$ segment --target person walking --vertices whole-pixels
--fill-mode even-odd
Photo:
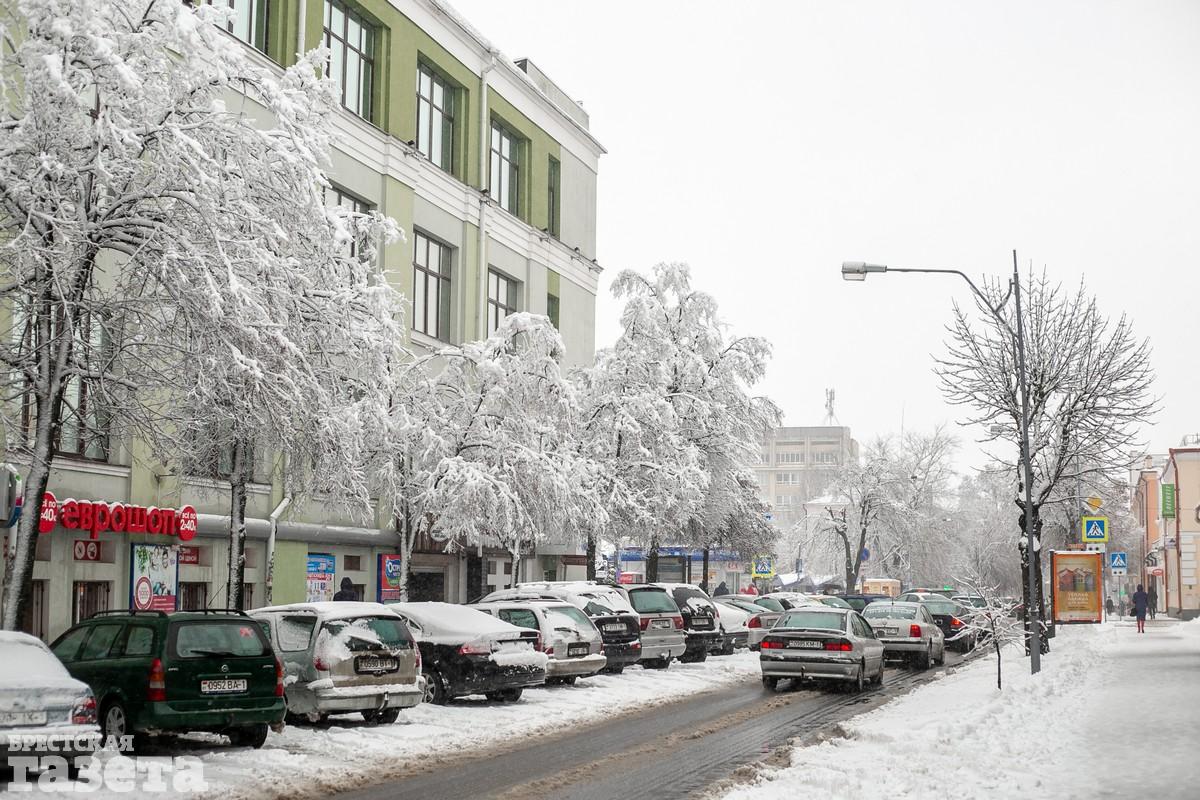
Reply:
[[[1144,634],[1145,630],[1145,622],[1148,604],[1148,595],[1144,590],[1142,584],[1138,584],[1135,592],[1132,598],[1134,614],[1137,621],[1137,628],[1138,632]]]
[[[729,594],[729,591],[725,582],[722,580],[716,588],[714,592],[713,596],[721,596]]]
[[[1158,598],[1156,587],[1153,582],[1147,593],[1148,605],[1148,611],[1150,619],[1154,620],[1156,617]]]
[[[1106,609],[1107,615],[1111,617],[1115,610],[1115,605],[1111,594],[1106,600]]]
[[[341,582],[339,591],[331,598],[335,601],[355,601],[359,600],[352,581],[349,577],[344,577]]]

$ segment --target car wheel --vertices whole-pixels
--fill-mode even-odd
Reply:
[[[499,692],[500,699],[506,702],[514,703],[519,701],[523,693],[523,688],[512,688],[510,689],[506,689]]]
[[[937,659],[937,663],[940,667],[945,664],[946,657],[945,652],[945,647],[943,643],[939,650],[939,654]]]
[[[915,665],[916,669],[921,670],[926,670],[930,668],[932,657],[932,647],[931,645],[915,659]]]
[[[652,659],[641,662],[644,669],[666,670],[669,666],[672,659],[665,657],[657,659]]]
[[[577,683],[578,676],[571,676],[562,679],[562,683],[569,686],[573,686]]]
[[[428,703],[443,705],[447,703],[449,699],[447,693],[439,675],[435,672],[427,670],[423,670],[423,675],[425,679],[422,701]]]
[[[128,735],[132,732],[130,728],[131,723],[125,708],[120,701],[113,699],[106,702],[100,717],[101,729],[104,737],[118,737]]]
[[[394,723],[398,720],[400,709],[396,708],[391,709],[373,710],[365,710],[361,713],[365,721],[371,724],[390,724]]]
[[[872,680],[872,684],[876,686],[880,686],[883,684],[885,668],[884,662],[881,660],[878,671]]]
[[[771,676],[762,676],[762,684],[765,690],[774,692],[777,688],[779,678]]]
[[[706,661],[708,657],[707,650],[703,650],[690,654],[686,654],[679,659],[681,663],[701,663]]]
[[[616,675],[620,675],[624,671],[625,665],[618,665],[620,666],[607,667],[605,671],[609,674]]]
[[[866,684],[865,671],[865,664],[860,663],[858,667],[854,681],[851,684],[851,691],[857,693],[862,693],[865,689]]]
[[[227,734],[233,746],[243,747],[262,748],[266,741],[268,733],[268,726],[265,722],[258,724],[231,729]]]

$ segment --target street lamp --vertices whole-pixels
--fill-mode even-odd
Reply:
[[[1009,284],[1009,293],[995,305],[964,272],[957,270],[917,268],[898,268],[864,262],[848,261],[842,263],[842,278],[849,281],[864,281],[869,273],[921,273],[957,275],[966,281],[975,295],[1014,340],[1017,351],[1018,382],[1021,394],[1020,435],[1020,459],[1023,467],[1025,503],[1025,529],[1028,590],[1026,600],[1026,612],[1029,623],[1031,672],[1035,674],[1040,671],[1040,660],[1042,636],[1038,603],[1034,602],[1037,583],[1034,526],[1032,514],[1032,468],[1029,439],[1029,391],[1026,366],[1024,334],[1017,252],[1013,250],[1013,275]],[[1014,297],[1016,325],[1015,331],[1000,312],[1010,296]]]

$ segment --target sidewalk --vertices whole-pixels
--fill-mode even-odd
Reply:
[[[1120,621],[1094,626],[1062,626],[1039,676],[1029,676],[1027,660],[1014,651],[1004,655],[1004,691],[995,689],[995,656],[988,656],[844,725],[844,736],[792,749],[790,767],[764,770],[751,784],[736,787],[725,796],[730,800],[886,797],[890,800],[949,796],[973,800],[1017,800],[1021,798],[1056,800],[1144,797],[1166,800],[1198,797],[1195,760],[1200,743],[1200,622],[1181,623],[1159,617],[1139,636],[1133,623]]]

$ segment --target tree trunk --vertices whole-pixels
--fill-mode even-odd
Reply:
[[[708,577],[709,573],[710,555],[710,548],[706,545],[703,551],[702,572],[702,580],[700,584],[702,589],[707,593],[711,594],[710,590]]]
[[[247,443],[241,439],[234,443],[230,480],[231,486],[231,502],[229,546],[229,582],[227,592],[227,609],[243,610],[243,596],[242,589],[245,571],[245,542],[246,534],[245,511],[247,499],[248,467],[249,456]]]
[[[646,571],[645,580],[650,583],[658,582],[658,564],[659,560],[658,553],[658,538],[656,534],[651,539],[649,550],[646,560]]]
[[[596,552],[597,544],[594,534],[589,533],[587,537],[586,546],[586,579],[592,581],[596,579]]]
[[[32,597],[33,570],[36,554],[42,498],[48,483],[52,456],[49,436],[45,436],[44,445],[39,418],[39,428],[33,452],[30,470],[24,485],[23,510],[16,529],[15,553],[6,566],[5,581],[4,613],[1,627],[5,630],[17,631]]]

